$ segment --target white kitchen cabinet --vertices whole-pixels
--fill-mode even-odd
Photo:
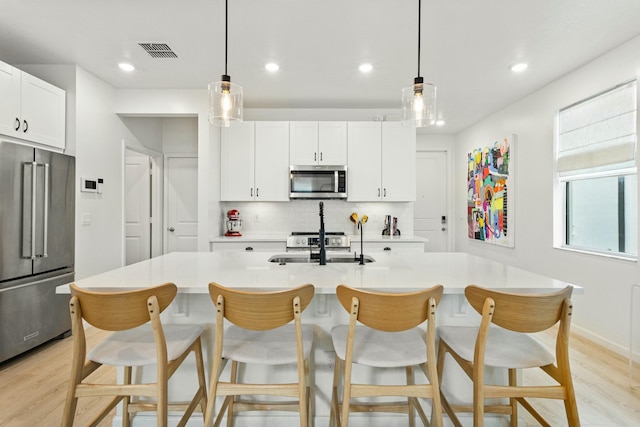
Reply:
[[[221,180],[221,201],[247,201],[254,200],[254,160],[255,138],[255,127],[254,122],[242,122],[229,127],[221,127],[221,162],[220,166]]]
[[[255,127],[255,201],[289,201],[289,122],[256,122]]]
[[[221,128],[221,201],[289,201],[288,182],[289,150],[289,122],[245,122]]]
[[[348,122],[348,165],[347,172],[348,201],[372,201],[381,200],[382,193],[381,188],[381,168],[382,164],[381,153],[381,122]]]
[[[65,91],[5,63],[0,62],[0,133],[12,137],[47,145],[61,149],[65,149]]]
[[[343,165],[347,164],[347,123],[338,121],[325,121],[317,122],[301,121],[301,122],[290,122],[290,161],[291,165]]]
[[[398,122],[348,122],[348,201],[389,201],[398,202],[415,200],[415,170],[416,142],[415,127],[404,127]]]
[[[390,241],[386,242],[380,241],[368,241],[365,237],[364,246],[364,251],[365,255],[371,252],[384,252],[388,251],[399,252],[425,252],[425,243],[420,241]],[[360,241],[351,241],[351,251],[360,252]]]
[[[404,126],[399,122],[382,122],[382,130],[382,200],[394,202],[411,201],[416,201],[416,131],[414,126]]]

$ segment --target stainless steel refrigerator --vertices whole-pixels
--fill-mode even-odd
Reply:
[[[75,159],[70,156],[3,141],[0,138],[0,363],[56,337],[67,333],[70,329],[70,318],[68,306],[69,296],[55,294],[56,286],[72,282],[74,278],[74,249]]]

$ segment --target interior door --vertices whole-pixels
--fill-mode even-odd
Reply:
[[[416,201],[414,205],[414,234],[429,239],[426,245],[426,252],[445,252],[450,250],[449,215],[450,175],[448,165],[448,154],[444,151],[416,152]]]
[[[126,265],[149,259],[151,255],[151,187],[150,160],[148,156],[127,151],[125,174],[125,261]]]
[[[185,156],[170,156],[165,157],[166,195],[165,199],[166,207],[166,253],[173,252],[197,252],[197,230],[198,226],[197,207],[197,157]]]

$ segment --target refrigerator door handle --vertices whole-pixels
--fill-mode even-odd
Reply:
[[[31,172],[32,178],[31,193],[32,191],[31,198],[31,242],[30,251],[31,255],[30,258],[35,260],[36,256],[35,252],[36,242],[36,220],[35,222],[36,214],[36,197],[37,175],[37,163],[32,161],[31,165],[32,169]]]
[[[44,202],[43,235],[43,250],[42,257],[48,257],[48,243],[47,239],[48,235],[48,225],[49,203],[49,163],[44,163]]]

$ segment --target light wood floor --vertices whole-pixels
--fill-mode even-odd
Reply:
[[[68,378],[72,341],[71,337],[65,339],[53,341],[21,356],[0,364],[0,427],[47,427],[60,425]],[[632,389],[629,385],[628,360],[574,334],[571,338],[571,361],[582,427],[611,427],[615,426],[640,427],[640,388]],[[567,426],[562,403],[554,401],[541,402],[543,412],[554,426]],[[75,426],[87,425],[92,416],[92,409],[102,406],[100,398],[92,399],[86,398],[79,401]],[[90,347],[105,336],[105,332],[89,329],[86,333]],[[549,335],[542,335],[541,340],[549,346],[554,345]],[[526,373],[524,377],[525,382],[537,380],[537,375]],[[115,369],[105,374],[107,378],[115,379]],[[100,426],[110,426],[112,417],[108,417]],[[534,420],[526,418],[528,425],[534,426],[538,425]],[[640,378],[640,371],[636,377]]]

